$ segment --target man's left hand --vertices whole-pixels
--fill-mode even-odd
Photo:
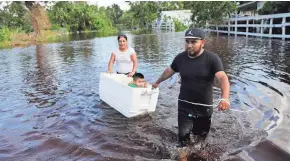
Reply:
[[[230,103],[229,102],[225,100],[221,100],[218,107],[218,110],[229,110],[230,108]]]

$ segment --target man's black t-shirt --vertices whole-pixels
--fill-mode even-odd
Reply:
[[[186,51],[179,54],[175,57],[171,65],[171,67],[175,72],[179,72],[181,77],[181,85],[180,90],[179,99],[185,100],[190,102],[206,104],[213,104],[213,81],[216,73],[224,70],[222,63],[219,57],[215,54],[204,49],[204,52],[199,56],[195,58],[190,58]],[[193,105],[182,101],[178,101],[179,106],[179,110],[183,110],[194,115],[199,116],[208,116],[212,115],[212,107],[204,106]]]

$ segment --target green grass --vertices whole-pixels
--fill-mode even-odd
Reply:
[[[4,27],[0,29],[0,42],[4,42],[9,41],[12,39],[10,37],[11,33],[10,29],[8,27]]]
[[[56,26],[50,30],[42,31],[40,36],[39,34],[39,36],[35,38],[32,33],[28,34],[23,31],[19,29],[10,29],[6,27],[0,29],[0,48],[10,48],[16,46],[25,46],[33,44],[34,42],[41,43],[48,43],[57,42],[68,41],[71,39],[71,35],[75,33],[70,32],[65,28],[60,28]],[[103,37],[115,35],[117,34],[118,30],[114,28],[109,28],[111,29],[104,29],[99,31],[95,31],[87,30],[80,32],[80,34],[86,34],[90,35],[94,37]]]

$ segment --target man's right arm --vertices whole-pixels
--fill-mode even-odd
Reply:
[[[175,57],[173,61],[169,67],[165,70],[159,78],[153,85],[154,88],[157,88],[160,83],[166,80],[172,76],[177,72],[179,72],[178,67],[178,61],[176,60],[179,60],[178,57],[179,56]]]
[[[155,83],[156,85],[157,83],[157,85],[166,80],[175,74],[175,71],[170,67],[168,67],[162,74],[159,78]]]

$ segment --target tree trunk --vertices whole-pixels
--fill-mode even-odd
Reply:
[[[32,23],[33,28],[36,36],[40,35],[44,30],[49,30],[51,26],[48,16],[47,16],[45,8],[38,3],[39,2],[31,1],[25,1],[25,5],[29,10],[29,12]]]

